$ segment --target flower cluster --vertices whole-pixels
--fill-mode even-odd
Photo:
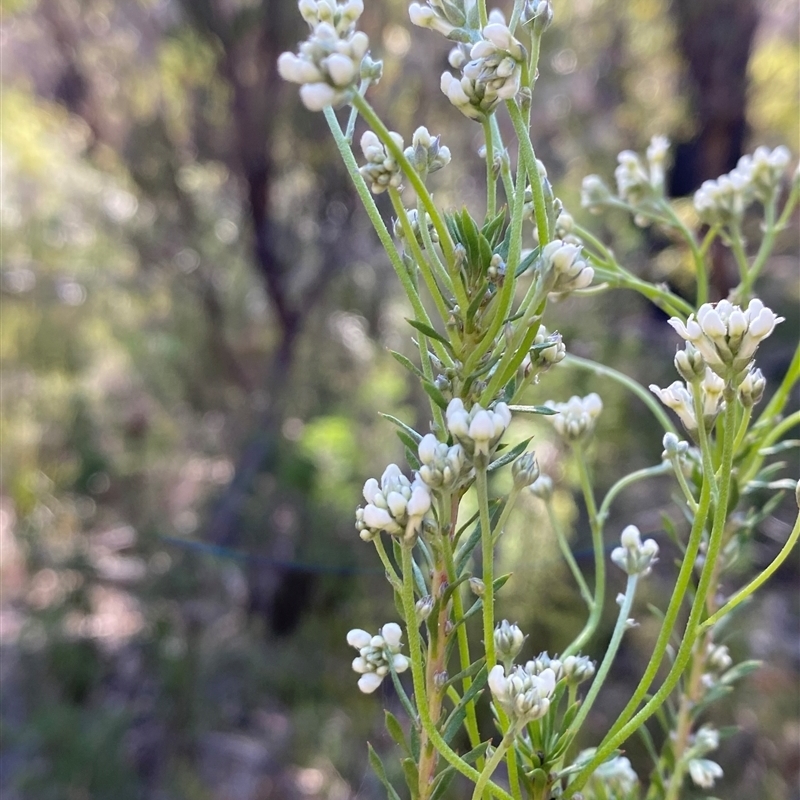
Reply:
[[[589,175],[583,179],[581,198],[582,206],[595,213],[605,206],[621,202],[634,209],[645,210],[648,203],[663,196],[666,164],[670,141],[665,136],[653,136],[646,152],[647,164],[645,165],[638,154],[630,150],[624,150],[617,155],[618,165],[615,170],[618,198],[614,198],[606,185],[598,175]]]
[[[497,403],[493,409],[485,409],[476,403],[468,413],[461,399],[455,397],[448,405],[446,411],[446,421],[448,430],[458,443],[462,445],[469,456],[474,459],[479,458],[487,459],[499,441],[511,421],[511,412],[504,402]]]
[[[581,247],[573,244],[568,244],[561,240],[557,239],[544,246],[541,255],[541,271],[542,278],[550,291],[557,293],[565,293],[588,287],[592,282],[594,275],[594,270],[581,257]]]
[[[566,348],[563,342],[561,334],[557,332],[550,333],[544,325],[540,325],[530,351],[525,357],[522,363],[523,374],[527,377],[533,374],[539,376],[564,359],[566,355]]]
[[[626,800],[635,795],[639,782],[638,776],[632,767],[630,760],[623,756],[616,756],[597,767],[586,786],[583,793],[586,800]],[[596,751],[594,747],[580,752],[575,763],[582,766],[590,762]]]
[[[557,656],[551,658],[547,652],[543,652],[525,664],[525,668],[531,675],[539,675],[546,670],[550,670],[554,673],[557,683],[563,679],[569,684],[577,685],[592,677],[595,672],[595,664],[588,656],[576,655],[567,656],[562,659]]]
[[[419,476],[431,489],[441,489],[450,490],[456,487],[465,476],[466,456],[463,448],[459,443],[451,446],[439,441],[434,434],[426,434],[419,443],[418,452],[420,463]]]
[[[702,380],[684,383],[676,381],[666,388],[662,389],[653,384],[648,387],[660,399],[663,404],[677,413],[687,432],[692,433],[698,431],[698,421],[696,417],[694,399],[695,392],[699,392],[703,411],[703,424],[706,431],[710,430],[719,413],[724,407],[723,395],[725,382],[708,367],[704,367],[705,372]]]
[[[507,620],[503,620],[495,629],[494,634],[494,643],[498,658],[509,668],[521,650],[526,638],[517,624],[510,624]]]
[[[399,164],[373,131],[366,131],[361,138],[360,145],[367,163],[358,170],[369,185],[372,193],[379,194],[390,188],[400,188],[402,180],[402,175]],[[390,132],[390,136],[399,149],[403,149],[403,139],[398,133]]]
[[[312,29],[309,38],[299,46],[299,53],[283,52],[278,59],[278,70],[281,77],[290,82],[301,84],[300,94],[302,102],[309,110],[318,111],[328,106],[342,104],[349,99],[360,76],[361,65],[369,46],[368,37],[362,32],[355,30],[355,23],[363,11],[363,0],[351,0],[341,5],[332,0],[301,0],[300,11]]]
[[[448,147],[440,145],[440,137],[433,137],[425,126],[421,126],[413,133],[411,145],[405,150],[404,154],[417,171],[424,174],[430,174],[446,166],[451,161],[451,153]]]
[[[406,213],[411,231],[420,247],[424,247],[425,241],[419,226],[419,215],[417,209],[406,209]],[[394,235],[400,240],[405,240],[405,230],[400,219],[394,220],[393,229]],[[439,240],[438,234],[433,223],[429,217],[425,215],[429,235],[432,243],[437,243]]]
[[[433,30],[445,36],[449,36],[456,28],[466,24],[466,17],[461,9],[455,3],[438,0],[431,0],[425,5],[415,2],[409,6],[409,16],[412,24]]]
[[[442,74],[440,84],[442,90],[453,105],[469,118],[479,120],[492,113],[501,101],[512,99],[520,90],[522,65],[526,57],[525,49],[513,35],[499,12],[492,11],[489,24],[482,29],[482,38],[470,48],[468,55],[462,47],[455,48],[451,53],[449,59],[451,66],[462,71],[461,79],[446,71]]]
[[[621,546],[614,549],[611,554],[611,560],[629,575],[648,575],[656,560],[659,550],[658,544],[652,539],[648,539],[642,542],[639,529],[635,526],[629,525],[622,532],[620,538]]]
[[[380,483],[374,478],[367,480],[363,489],[363,495],[368,505],[356,510],[356,527],[364,541],[370,541],[384,531],[390,534],[412,537],[418,533],[421,528],[423,519],[431,508],[431,496],[425,483],[417,476],[412,483],[402,473],[398,465],[390,464],[383,473]]]
[[[710,726],[704,725],[695,733],[690,742],[691,746],[686,754],[689,758],[688,766],[690,775],[694,783],[701,788],[706,789],[713,787],[715,781],[723,776],[723,771],[719,764],[711,760],[701,757],[718,748],[719,744],[719,732]]]
[[[533,452],[526,452],[514,461],[512,468],[512,476],[514,484],[517,489],[522,489],[531,485],[538,479],[540,470],[538,462]]]
[[[402,631],[397,623],[387,623],[381,628],[380,633],[374,636],[361,629],[350,630],[347,635],[347,643],[360,652],[352,663],[353,670],[361,675],[358,681],[358,687],[365,694],[373,693],[392,669],[397,673],[401,673],[408,669],[410,663],[407,656],[400,654]]]
[[[545,669],[539,674],[534,674],[528,671],[527,667],[515,666],[508,676],[503,666],[495,665],[489,672],[488,683],[495,702],[501,707],[520,725],[542,717],[546,715],[550,706],[550,699],[556,687],[556,676],[552,669]]]
[[[694,206],[701,220],[711,226],[725,226],[738,225],[747,207],[755,200],[765,203],[769,202],[779,188],[781,179],[790,159],[790,154],[787,148],[780,146],[771,151],[763,146],[756,149],[753,154],[743,156],[732,171],[715,180],[705,181],[694,195]]]
[[[691,343],[700,353],[708,366],[720,377],[741,382],[760,342],[772,333],[776,325],[784,320],[777,316],[758,299],[752,299],[745,310],[724,299],[715,305],[707,303],[702,305],[695,314],[691,314],[685,324],[675,316],[667,321],[682,338]]]
[[[548,418],[560,435],[569,441],[575,442],[589,435],[593,432],[598,417],[602,410],[602,400],[596,393],[591,393],[585,397],[572,396],[566,403],[556,403],[548,400],[544,405],[556,412]]]

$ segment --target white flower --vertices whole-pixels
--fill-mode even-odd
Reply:
[[[591,796],[621,798],[627,798],[633,795],[639,782],[638,776],[632,767],[629,759],[622,756],[616,756],[597,767],[587,784],[587,789],[592,792]],[[576,759],[577,764],[584,765],[592,759],[596,751],[592,748],[581,752]]]
[[[559,332],[549,333],[544,325],[540,325],[530,351],[525,357],[522,364],[522,368],[526,377],[535,371],[537,375],[542,374],[566,357],[566,348]]]
[[[366,481],[363,490],[363,495],[367,505],[356,510],[356,527],[362,539],[369,542],[383,531],[395,535],[415,536],[421,528],[423,520],[431,506],[431,498],[428,489],[418,475],[412,483],[402,473],[398,465],[390,464],[383,473],[380,483],[372,477]]]
[[[763,396],[766,386],[766,381],[760,368],[751,369],[747,373],[738,388],[739,398],[742,403],[745,407],[750,408],[759,403]]]
[[[568,244],[561,240],[557,239],[545,245],[541,254],[543,279],[551,282],[550,291],[564,293],[588,287],[593,279],[594,271],[581,257],[581,248],[573,244]]]
[[[588,656],[576,655],[570,655],[563,659],[562,666],[564,676],[569,684],[579,684],[591,678],[595,673],[595,663]]]
[[[495,701],[513,718],[522,724],[545,716],[549,710],[550,700],[556,685],[556,678],[552,669],[544,669],[540,675],[530,674],[525,667],[516,666],[507,677],[504,667],[496,664],[489,672],[488,683]]]
[[[372,635],[361,629],[354,629],[348,632],[347,637],[348,644],[358,650],[359,654],[352,662],[352,669],[361,675],[358,681],[358,687],[364,693],[372,693],[379,687],[384,678],[393,670],[398,673],[406,671],[410,663],[407,657],[400,653],[402,646],[402,630],[397,623],[387,623],[381,629],[378,635]]]
[[[758,299],[752,299],[745,310],[724,299],[715,305],[707,303],[702,305],[695,314],[691,314],[685,324],[674,316],[668,322],[682,338],[691,343],[702,355],[709,367],[723,378],[745,377],[742,373],[748,366],[760,342],[772,333],[776,325],[784,320],[777,316]]]
[[[300,12],[304,19],[313,30],[321,23],[326,23],[332,26],[341,37],[351,33],[356,22],[363,12],[364,8],[362,0],[348,0],[343,3],[339,3],[334,0],[301,0],[298,4]]]
[[[400,167],[388,148],[384,146],[376,134],[371,131],[366,131],[363,135],[360,142],[361,148],[367,163],[358,170],[369,185],[373,193],[378,194],[384,192],[388,187],[399,188],[402,181],[402,175]],[[390,136],[394,144],[402,151],[403,145],[403,138],[398,134],[391,131]]]
[[[476,403],[468,413],[461,399],[455,397],[448,405],[445,416],[449,432],[461,444],[468,455],[473,458],[488,458],[511,421],[511,413],[506,404],[502,402],[497,403],[493,409],[486,410]]]
[[[689,761],[689,769],[690,775],[694,783],[701,788],[706,789],[713,787],[717,779],[723,777],[723,771],[719,764],[708,759],[693,759]]]
[[[369,44],[368,37],[362,32],[353,30],[353,23],[363,7],[360,0],[353,0],[343,6],[336,5],[332,0],[306,0],[305,5],[301,4],[301,13],[305,7],[304,16],[315,21],[308,39],[300,45],[298,54],[287,52],[278,57],[278,70],[281,77],[290,82],[301,84],[300,95],[303,102],[309,110],[321,110],[328,106],[341,104],[350,97],[358,80],[362,61],[367,52]]]
[[[507,620],[503,620],[495,629],[494,634],[494,642],[497,653],[498,659],[504,662],[508,668],[522,648],[526,637],[521,630],[516,624],[510,624]]]
[[[452,32],[456,26],[449,22],[438,8],[434,9],[427,5],[423,6],[415,2],[409,6],[409,16],[412,23],[417,26],[427,28],[438,32],[446,36]]]
[[[785,146],[780,146],[771,151],[766,147],[760,146],[750,155],[743,155],[737,163],[736,172],[748,179],[754,197],[763,203],[767,202],[772,196],[780,185],[781,180],[791,158],[789,150]]]
[[[633,206],[637,206],[652,195],[652,187],[648,173],[645,169],[638,155],[634,151],[626,150],[618,153],[618,165],[615,171],[615,176],[619,197],[625,202]]]
[[[644,575],[649,574],[659,552],[658,544],[652,539],[648,539],[642,542],[639,529],[635,526],[629,525],[622,532],[620,538],[621,546],[614,549],[611,554],[612,561],[629,575],[639,574]]]
[[[608,188],[602,179],[597,175],[592,174],[587,176],[583,180],[581,190],[581,205],[594,213],[598,213],[604,205],[608,204],[611,199],[611,194]]]
[[[652,136],[651,141],[646,153],[650,172],[649,177],[651,186],[659,193],[663,191],[665,172],[665,167],[670,144],[669,140],[666,136]]]
[[[419,172],[430,174],[446,166],[451,161],[451,154],[449,148],[440,145],[440,137],[432,137],[427,128],[421,126],[413,133],[411,146],[406,149],[404,154]]]
[[[459,443],[450,447],[445,443],[438,441],[434,434],[426,434],[419,444],[418,453],[421,465],[419,472],[420,478],[430,487],[435,489],[442,488],[449,490],[453,489],[464,479],[469,476],[466,468],[466,455],[463,448]]]
[[[597,393],[592,393],[583,398],[575,396],[565,403],[556,403],[548,400],[545,405],[558,413],[547,417],[561,436],[570,441],[576,441],[588,435],[593,431],[598,417],[602,410],[602,401]]]
[[[751,187],[749,176],[736,170],[715,180],[706,180],[695,193],[693,200],[694,206],[702,222],[712,226],[738,224],[742,217],[751,197]]]

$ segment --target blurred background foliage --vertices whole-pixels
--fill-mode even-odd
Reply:
[[[365,764],[365,739],[388,752],[378,700],[358,694],[343,636],[351,626],[374,628],[396,615],[374,553],[354,535],[353,514],[363,480],[403,454],[380,410],[425,428],[427,402],[386,350],[412,351],[404,301],[327,137],[321,116],[308,114],[275,72],[276,56],[303,37],[303,20],[288,0],[5,0],[0,18],[2,51],[2,379],[0,526],[0,793],[10,800],[266,800],[372,798],[382,793]],[[642,148],[653,133],[668,133],[677,146],[672,188],[683,197],[757,144],[798,146],[798,7],[789,0],[556,0],[556,23],[546,37],[533,113],[534,141],[567,208],[579,217],[579,180],[591,170],[609,176],[620,148]],[[723,746],[724,798],[798,798],[800,615],[795,558],[729,631],[732,651],[768,662],[732,701],[714,711],[718,723],[742,726]],[[386,68],[372,99],[391,126],[408,137],[419,123],[441,134],[456,156],[437,180],[437,200],[482,213],[481,135],[442,98],[435,77],[445,66],[447,44],[408,25],[404,0],[369,2],[362,22]],[[501,545],[502,568],[515,572],[499,610],[531,632],[532,651],[562,647],[581,619],[541,508],[531,498]],[[547,322],[562,331],[569,350],[620,368],[646,383],[670,381],[672,343],[661,316],[633,295],[616,293],[556,306]],[[553,371],[531,394],[536,401],[597,389],[606,403],[595,450],[598,487],[659,458],[661,440],[645,410],[616,386],[565,368]],[[589,222],[637,272],[689,292],[692,284],[686,252],[664,236],[614,214]],[[780,373],[793,350],[798,328],[797,228],[784,235],[764,280],[764,296],[788,321],[764,347],[765,372]],[[588,538],[572,475],[548,429],[531,424],[540,461],[559,481],[559,510],[581,558]],[[595,723],[600,733],[640,670],[653,630],[646,620],[631,638]],[[622,497],[609,531],[631,521],[658,535],[670,490],[658,483]],[[766,563],[785,535],[792,509],[788,501],[762,523],[748,553],[752,563]],[[715,254],[715,296],[727,293],[731,266],[723,249]],[[647,600],[661,603],[671,577],[667,557]],[[644,775],[645,759],[634,741],[629,752]]]

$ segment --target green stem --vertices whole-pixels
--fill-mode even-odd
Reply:
[[[676,478],[681,488],[689,508],[692,514],[696,514],[698,509],[698,504],[689,486],[683,471],[679,456],[676,455],[669,460]]]
[[[736,291],[736,296],[742,304],[748,301],[753,285],[772,251],[776,234],[786,226],[800,195],[800,182],[794,181],[789,196],[778,221],[774,223],[775,210],[777,195],[773,196],[766,206],[765,215],[765,233],[757,254],[743,283]]]
[[[765,570],[748,584],[741,589],[716,612],[702,623],[701,629],[706,630],[710,628],[755,592],[761,585],[767,581],[788,557],[800,537],[800,516],[798,516],[789,537],[780,552]]]
[[[596,676],[584,700],[578,713],[569,729],[568,735],[575,736],[579,732],[595,701],[604,683],[615,658],[626,629],[634,599],[639,575],[635,574],[628,576],[625,594],[611,639]]]
[[[740,283],[743,284],[747,281],[749,270],[749,263],[744,248],[740,226],[736,223],[730,231],[730,246],[735,258],[739,271],[740,279]]]
[[[662,463],[651,467],[644,468],[629,474],[620,479],[610,488],[601,505],[598,515],[602,524],[607,518],[611,504],[618,494],[631,485],[641,480],[666,474],[672,470],[670,463]]]
[[[551,241],[547,211],[541,177],[538,172],[535,153],[530,138],[530,134],[522,115],[520,108],[514,100],[508,100],[506,105],[519,142],[520,151],[520,157],[525,166],[531,187],[534,210],[538,233],[539,243],[542,247]]]
[[[614,369],[590,360],[568,354],[562,363],[575,366],[592,371],[597,375],[608,377],[624,386],[641,400],[655,416],[665,431],[678,434],[677,430],[654,396],[637,382],[624,374]]]
[[[516,486],[512,486],[500,516],[492,532],[492,543],[495,544],[498,540],[504,529],[508,519],[518,497],[521,489]]]
[[[492,535],[489,512],[488,495],[488,485],[486,465],[476,464],[476,481],[475,485],[478,498],[481,529],[482,557],[482,577],[485,587],[485,592],[483,596],[483,630],[487,669],[491,670],[496,662],[496,658],[494,642],[494,611],[493,568],[494,557]]]
[[[394,566],[386,553],[380,534],[373,539],[373,541],[381,561],[386,571],[387,578],[394,589],[399,592],[401,590],[402,582]]]
[[[349,144],[345,138],[332,107],[327,107],[323,112],[343,161],[367,214],[412,306],[416,319],[430,326],[431,322],[415,286],[407,271],[378,210],[372,195],[359,171],[358,166]],[[434,341],[433,345],[439,357],[447,364],[450,360],[449,355],[440,343]]]
[[[480,780],[480,773],[461,759],[444,740],[432,721],[428,708],[421,649],[421,641],[416,622],[413,571],[412,544],[404,542],[401,546],[402,554],[403,588],[401,594],[408,638],[412,678],[422,728],[443,758],[461,774],[473,782]],[[492,794],[500,800],[515,800],[510,794],[492,782],[488,782],[487,787]]]
[[[713,491],[713,466],[710,459],[710,451],[706,442],[703,452],[704,477],[699,500],[683,559],[671,598],[651,656],[643,675],[631,698],[612,726],[606,738],[615,736],[632,717],[647,694],[657,674],[670,642],[679,613],[690,585],[695,563],[710,510]]]
[[[664,200],[663,207],[672,222],[688,244],[691,251],[695,267],[697,284],[696,305],[699,306],[708,301],[709,282],[703,247],[698,244],[694,234],[684,223],[676,213],[670,203]]]
[[[424,205],[426,210],[432,221],[439,237],[440,245],[448,263],[453,263],[453,244],[448,230],[441,215],[433,202],[432,198],[420,176],[405,156],[403,151],[392,138],[389,131],[368,102],[362,96],[354,95],[353,104],[367,123],[378,136],[393,158],[400,167]]]
[[[525,179],[524,165],[519,161],[517,169],[517,181],[513,201],[509,255],[507,264],[506,275],[499,295],[492,322],[480,341],[466,359],[463,371],[463,375],[470,375],[476,369],[481,358],[496,342],[499,333],[509,313],[513,302],[516,283],[515,272],[521,250]]]
[[[515,732],[512,727],[504,737],[492,756],[485,765],[476,784],[472,796],[472,800],[479,800],[483,793],[489,780],[494,772],[502,761],[508,748],[513,742]]]
[[[684,319],[693,312],[693,307],[681,298],[667,290],[642,280],[628,272],[618,264],[614,264],[612,269],[609,269],[605,261],[598,261],[595,255],[590,253],[590,258],[595,266],[595,277],[607,281],[616,287],[630,289],[639,293],[665,312]]]
[[[497,119],[497,114],[492,114],[489,121],[492,128],[493,136],[493,140],[497,151],[502,154],[501,176],[507,204],[511,204],[514,194],[514,189],[511,175],[510,164],[507,157]]]
[[[465,626],[462,622],[464,615],[463,601],[460,586],[453,593],[452,599],[453,607],[453,620],[457,628],[457,642],[461,671],[466,670],[472,664],[469,648],[468,634]],[[465,725],[472,747],[478,746],[480,739],[474,702],[467,704]],[[450,536],[445,536],[443,544],[445,562],[449,583],[454,584],[457,579]],[[471,677],[465,677],[462,683],[463,693],[467,692],[472,684]],[[453,513],[452,525],[457,521]]]
[[[737,435],[736,435],[733,447],[734,453],[738,452],[747,434],[752,414],[752,406],[750,406],[745,408],[744,413],[739,425]]]
[[[725,418],[723,426],[724,439],[720,474],[721,480],[709,545],[700,579],[683,636],[672,667],[658,691],[633,718],[614,734],[609,732],[597,750],[595,755],[564,793],[565,800],[583,787],[595,769],[664,704],[683,675],[692,657],[692,648],[701,629],[699,621],[705,607],[711,584],[722,543],[732,479],[733,451],[733,442],[736,412],[735,392],[727,386]],[[693,565],[695,558],[687,553],[683,563]],[[704,474],[704,488],[708,476]]]
[[[492,219],[496,214],[496,183],[497,179],[494,170],[494,153],[493,132],[491,123],[489,119],[484,119],[482,124],[484,133],[486,153],[486,171],[487,193],[487,206],[486,215],[487,219]]]
[[[575,451],[580,483],[589,517],[594,555],[595,575],[595,587],[593,601],[588,618],[582,630],[573,642],[565,649],[562,658],[580,651],[590,639],[596,630],[600,620],[604,603],[606,579],[602,521],[598,513],[586,462],[584,450],[581,446],[576,446]]]
[[[575,559],[571,549],[550,502],[545,500],[549,520],[558,541],[559,547],[579,588],[580,592],[590,611],[593,608],[594,600],[581,571]]]
[[[411,226],[406,210],[403,205],[398,191],[391,187],[388,192],[392,205],[403,230],[406,243],[418,265],[436,307],[443,322],[447,322],[450,315],[442,289],[438,284],[428,261],[421,249]],[[427,221],[419,219],[419,224],[422,225]],[[457,349],[459,343],[456,339],[454,345]]]

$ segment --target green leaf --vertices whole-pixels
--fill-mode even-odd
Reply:
[[[445,742],[449,743],[461,727],[466,717],[466,710],[468,705],[473,702],[486,685],[488,678],[488,671],[484,665],[475,677],[474,681],[450,714],[442,730],[442,736]]]
[[[447,680],[444,687],[454,685],[461,682],[466,678],[472,678],[483,666],[486,658],[482,657],[468,667]]]
[[[504,466],[512,462],[523,453],[533,437],[529,437],[516,445],[501,456],[488,466],[487,471],[491,472]]]
[[[507,208],[504,206],[493,219],[485,223],[480,233],[487,239],[493,250],[500,240],[503,232],[503,224],[506,218]]]
[[[522,405],[510,405],[509,409],[514,412],[548,416],[557,414],[557,411],[547,406],[536,405],[532,406]]]
[[[430,796],[431,800],[439,800],[449,788],[454,778],[457,773],[454,767],[449,766],[437,775],[434,782]]]
[[[412,470],[420,470],[421,464],[417,456],[417,449],[416,447],[412,449],[406,443],[405,452],[405,456],[408,463]],[[396,431],[397,435],[403,440],[400,431]]]
[[[720,681],[722,684],[731,685],[747,676],[762,667],[762,662],[758,660],[747,660],[735,665],[721,676]]]
[[[387,796],[389,800],[401,800],[401,798],[392,786],[387,778],[384,766],[380,758],[370,743],[368,743],[369,762],[373,770],[378,778],[387,790]]]
[[[401,762],[405,779],[411,795],[412,800],[416,800],[419,796],[419,775],[416,763],[412,758],[404,758]]]
[[[406,739],[402,726],[395,716],[389,711],[385,709],[385,723],[387,730],[392,738],[401,748],[404,752],[410,756],[411,752]]]
[[[461,235],[461,242],[464,246],[467,252],[467,264],[471,269],[480,268],[481,264],[480,258],[481,254],[480,241],[479,242],[480,233],[476,224],[465,207],[464,207],[458,216],[458,222]]]
[[[420,379],[424,379],[425,376],[419,368],[405,356],[396,351],[389,350],[389,353],[405,368]]]
[[[444,397],[439,389],[432,383],[426,380],[422,384],[424,390],[439,408],[445,411],[449,403]]]
[[[415,728],[415,723],[417,719],[417,713],[402,684],[395,670],[391,668],[390,674],[398,696],[402,704],[412,723],[412,756],[413,754],[413,732]]]
[[[432,327],[422,322],[410,318],[406,318],[406,322],[414,328],[428,337],[441,343],[452,352],[452,346],[449,340]]]
[[[478,310],[486,299],[486,293],[489,287],[489,281],[484,281],[479,289],[476,291],[475,296],[468,307],[466,314],[466,319],[468,324],[471,323]]]
[[[519,277],[530,268],[533,263],[537,260],[540,252],[540,248],[536,247],[523,259],[521,261],[515,271],[515,277]]]
[[[422,435],[420,434],[411,427],[394,416],[384,413],[380,413],[380,416],[393,424],[406,433],[416,445],[421,441]]]

